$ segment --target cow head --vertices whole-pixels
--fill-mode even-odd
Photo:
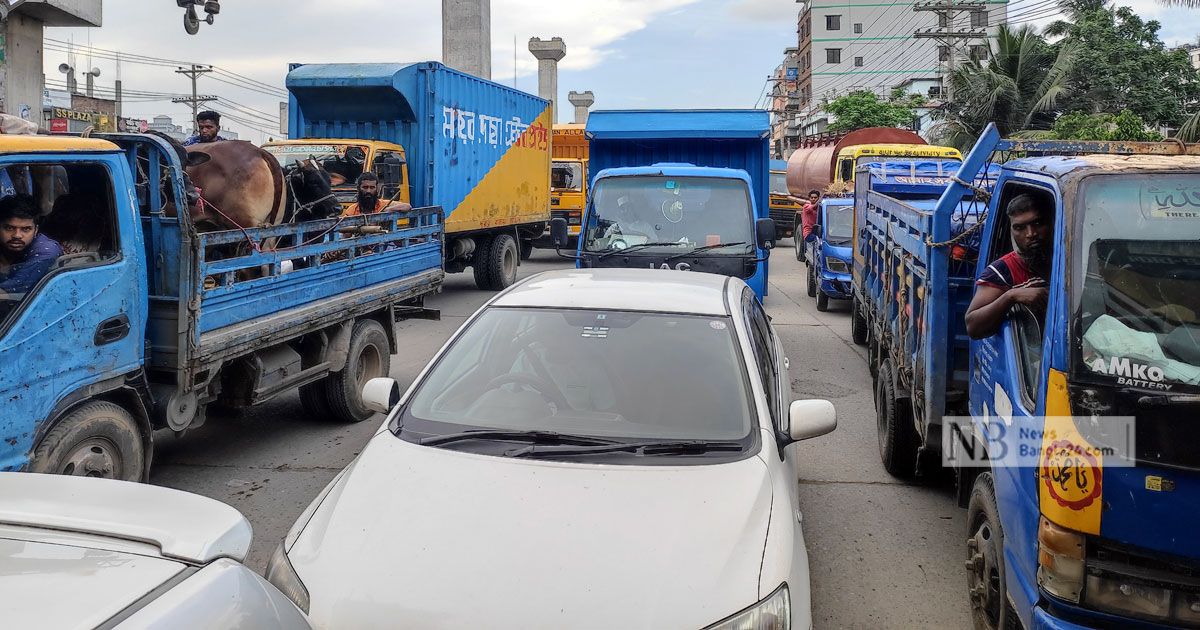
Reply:
[[[289,168],[286,174],[289,188],[292,192],[292,208],[293,220],[297,222],[316,220],[335,216],[341,212],[341,206],[333,194],[330,176],[314,159],[299,160]]]

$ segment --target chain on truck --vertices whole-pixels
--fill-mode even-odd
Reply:
[[[1060,628],[1200,625],[1200,443],[1194,426],[1200,407],[1200,146],[1166,143],[1008,141],[990,126],[934,204],[865,190],[856,212],[864,221],[856,239],[854,337],[868,345],[874,375],[881,457],[889,471],[903,477],[952,465],[968,523],[965,551],[969,599],[976,628]],[[1007,209],[1019,197],[1053,221],[1045,310],[1014,306],[997,333],[974,341],[967,336],[963,318],[976,281],[993,262],[1015,250]]]

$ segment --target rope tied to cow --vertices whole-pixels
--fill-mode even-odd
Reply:
[[[337,221],[331,226],[312,238],[295,245],[281,248],[275,247],[263,247],[261,243],[253,238],[247,229],[202,195],[201,190],[197,188],[197,195],[202,210],[206,207],[211,209],[241,232],[244,238],[254,252],[259,253],[275,253],[291,251],[320,241],[333,232],[343,223],[345,217],[339,216]],[[319,203],[333,196],[332,194],[313,203]]]

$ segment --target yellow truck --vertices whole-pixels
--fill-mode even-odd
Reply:
[[[564,218],[567,222],[572,249],[580,232],[582,215],[586,204],[589,148],[584,124],[561,124],[553,126],[552,135],[551,191],[550,204],[552,218]],[[553,248],[548,229],[536,243],[540,247]]]

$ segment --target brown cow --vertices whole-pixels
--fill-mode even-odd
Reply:
[[[288,202],[288,193],[283,171],[274,156],[247,141],[222,141],[190,146],[187,150],[189,154],[201,153],[211,157],[208,161],[186,168],[186,172],[206,203],[192,207],[192,222],[202,231],[273,226],[283,222]]]

